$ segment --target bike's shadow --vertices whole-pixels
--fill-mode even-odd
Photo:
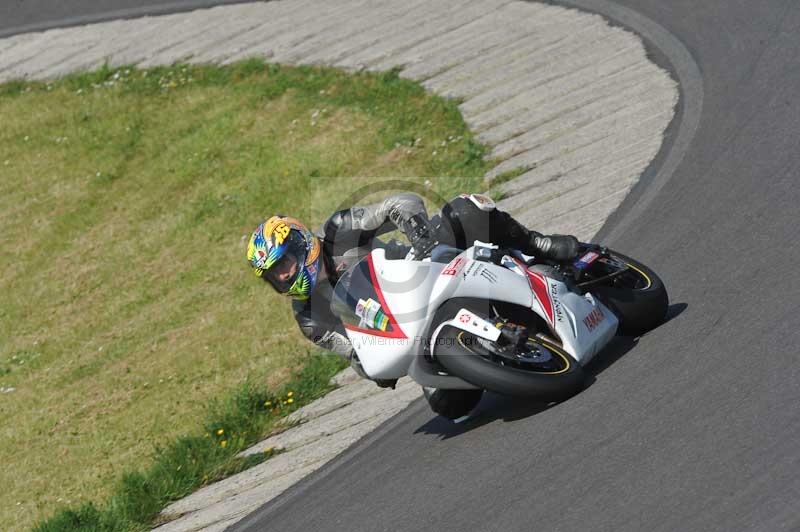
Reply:
[[[515,421],[533,416],[550,408],[553,404],[535,403],[497,394],[490,392],[485,392],[480,402],[467,418],[455,422],[431,413],[433,417],[414,432],[419,433],[439,435],[443,440],[455,437],[480,427],[499,420],[506,421]]]
[[[536,403],[489,392],[485,392],[480,402],[468,417],[456,422],[446,419],[440,416],[435,416],[422,426],[417,429],[414,433],[435,434],[440,435],[444,439],[455,437],[480,427],[499,420],[509,422],[527,418],[540,413],[556,405],[558,403]],[[617,336],[604,349],[602,353],[593,360],[584,368],[587,374],[587,389],[595,382],[597,376],[610,367],[638,344],[639,337]],[[686,303],[670,304],[665,320],[659,327],[675,318],[687,308]]]

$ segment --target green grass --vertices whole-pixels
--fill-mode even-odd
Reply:
[[[8,494],[0,500],[0,520],[8,530],[24,530],[63,505],[93,513],[85,504],[117,498],[119,479],[157,464],[165,449],[199,431],[212,402],[235,396],[243,381],[260,390],[279,390],[317,351],[296,329],[288,300],[272,293],[248,271],[244,257],[247,236],[258,223],[274,212],[288,213],[315,225],[355,198],[362,202],[400,187],[447,199],[460,192],[482,190],[482,176],[488,168],[483,147],[474,142],[454,103],[434,96],[394,73],[348,75],[332,69],[283,67],[248,61],[227,67],[177,65],[147,70],[105,68],[50,83],[16,82],[0,85],[0,306],[0,463],[0,481]],[[382,185],[388,178],[416,184]]]
[[[235,456],[275,427],[275,422],[330,390],[329,379],[346,364],[338,357],[317,355],[276,393],[270,393],[262,387],[249,382],[243,384],[224,401],[214,403],[204,424],[204,430],[200,435],[179,437],[164,448],[157,448],[151,464],[144,472],[128,472],[121,477],[107,503],[99,507],[91,502],[72,508],[64,509],[35,528],[36,532],[58,532],[70,530],[101,530],[116,531],[149,530],[159,512],[170,502],[186,495],[198,488],[258,464],[279,453],[281,449],[269,449],[262,453],[241,457]]]

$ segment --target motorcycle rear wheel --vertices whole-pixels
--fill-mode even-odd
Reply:
[[[490,342],[454,327],[445,327],[437,339],[436,359],[449,372],[478,387],[504,395],[527,398],[545,402],[555,402],[562,401],[576,394],[584,387],[585,376],[582,366],[557,345],[537,336],[529,338],[526,347],[532,352],[522,357],[516,355],[500,356],[497,349],[493,350]]]

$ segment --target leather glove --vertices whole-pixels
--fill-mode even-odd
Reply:
[[[370,380],[370,377],[365,372],[357,355],[354,350],[352,350],[349,357],[351,367],[360,377],[365,379]]]
[[[548,236],[541,235],[532,237],[532,247],[543,257],[558,261],[566,261],[576,258],[580,250],[579,241],[574,236],[568,235],[552,235]]]
[[[403,223],[403,232],[409,240],[414,250],[416,259],[421,259],[428,255],[433,248],[438,244],[434,235],[430,224],[425,216],[417,214],[411,217]]]

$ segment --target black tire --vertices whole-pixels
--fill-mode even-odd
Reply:
[[[585,380],[584,372],[580,364],[572,358],[560,347],[537,337],[530,338],[529,342],[544,346],[550,351],[563,359],[564,367],[558,371],[542,372],[502,365],[483,356],[471,348],[476,337],[452,326],[446,326],[437,338],[436,358],[447,371],[478,387],[504,395],[527,398],[545,402],[553,402],[562,401],[574,395],[583,389]]]
[[[607,306],[611,309],[620,321],[619,334],[637,336],[645,333],[653,329],[664,321],[668,309],[669,299],[665,286],[657,274],[645,265],[633,259],[615,251],[607,250],[610,257],[626,264],[645,281],[644,287],[636,288],[622,288],[614,286],[595,286],[588,288],[589,292],[595,295]]]

